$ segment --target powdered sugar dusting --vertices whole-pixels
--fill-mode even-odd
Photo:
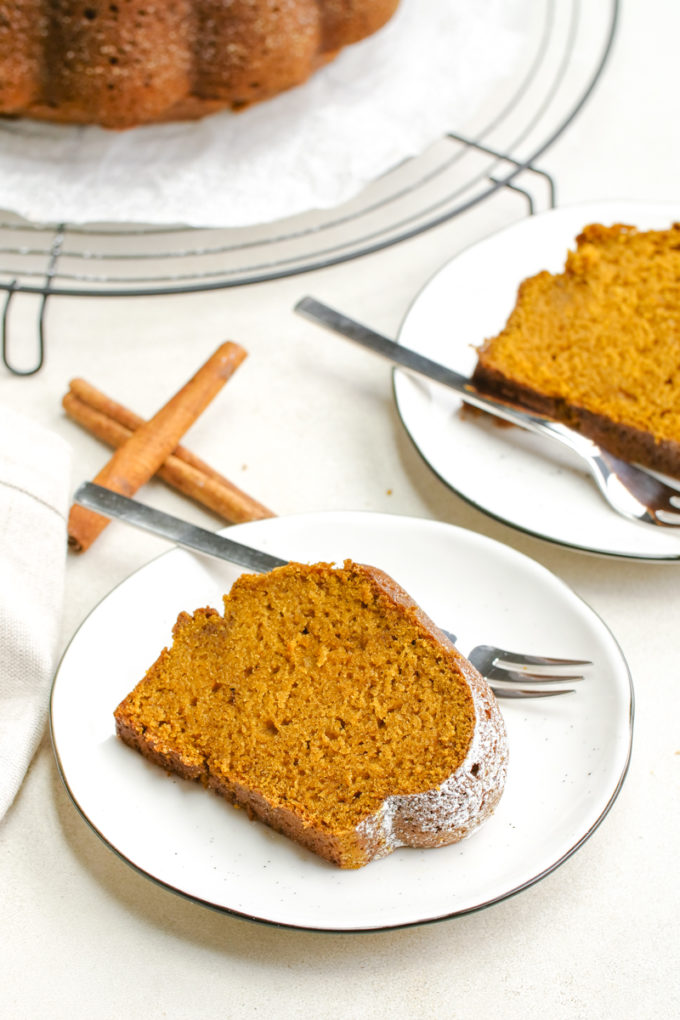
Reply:
[[[471,742],[464,760],[454,773],[435,789],[410,795],[396,795],[387,798],[379,811],[359,824],[357,834],[367,847],[370,859],[378,859],[388,855],[401,846],[440,846],[455,842],[468,836],[492,813],[503,791],[506,779],[508,750],[504,722],[495,698],[483,678],[470,674],[467,678],[470,685],[476,721]]]

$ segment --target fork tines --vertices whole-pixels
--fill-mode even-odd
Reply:
[[[591,660],[538,656],[515,652],[486,645],[474,648],[469,658],[487,679],[497,696],[509,698],[536,697],[546,697],[573,692],[574,688],[562,686],[569,683],[577,683],[583,679],[585,673],[592,665]]]
[[[537,656],[486,646],[494,655],[494,664],[516,671],[528,671],[545,677],[551,673],[558,677],[566,676],[568,670],[585,669],[592,666],[592,661],[588,660]]]

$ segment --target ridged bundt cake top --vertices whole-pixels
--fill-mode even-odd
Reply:
[[[240,109],[304,82],[315,70],[335,56],[340,49],[376,31],[394,14],[400,0],[165,0],[161,3],[142,0],[20,0],[0,6],[0,113],[69,123],[96,124],[117,129],[166,120],[193,119],[225,108]]]

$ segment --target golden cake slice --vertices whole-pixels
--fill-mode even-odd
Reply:
[[[199,780],[267,824],[342,868],[357,868],[402,846],[437,847],[466,837],[494,810],[505,784],[507,752],[504,725],[496,700],[484,679],[396,582],[378,569],[346,561],[343,566],[290,564],[263,575],[242,575],[224,598],[224,615],[210,608],[179,615],[171,643],[114,713],[119,736],[150,760],[186,778]]]
[[[522,282],[515,306],[503,331],[480,346],[473,380],[485,392],[518,402],[568,423],[617,456],[680,477],[680,223],[667,230],[639,231],[632,226],[591,224],[578,236],[576,249],[568,253],[562,274],[541,273]]]

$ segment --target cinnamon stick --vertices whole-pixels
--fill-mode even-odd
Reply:
[[[75,378],[69,383],[70,390],[82,403],[100,412],[109,419],[125,427],[130,432],[136,431],[146,421],[142,417],[111,398],[82,378]],[[184,446],[178,445],[172,454],[195,468],[204,475],[213,477],[228,486],[232,485],[209,465],[194,454]],[[268,512],[267,516],[274,516]]]
[[[230,524],[273,517],[274,513],[254,499],[184,447],[178,446],[157,472],[157,476],[173,488],[211,510]],[[95,388],[81,380],[74,380],[70,391],[63,396],[62,405],[69,416],[94,436],[113,447],[121,447],[135,431],[121,422],[120,418],[142,424],[144,420],[133,412],[111,400]],[[95,406],[79,396],[79,392],[92,396]],[[116,419],[100,410],[104,405],[116,414]]]
[[[94,479],[96,483],[128,496],[132,495],[153,476],[176,447],[180,439],[216,395],[246,356],[245,350],[236,344],[228,342],[222,344],[188,382],[148,422],[144,422],[115,453]],[[70,511],[68,526],[69,544],[77,552],[88,548],[109,522],[108,518],[75,504]]]

